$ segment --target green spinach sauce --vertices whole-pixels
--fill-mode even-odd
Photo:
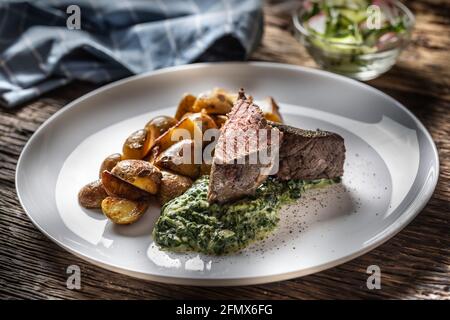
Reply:
[[[279,212],[282,205],[291,203],[300,197],[302,193],[309,189],[320,187],[340,182],[340,179],[322,179],[310,181],[296,180],[281,182],[274,179],[269,179],[260,186],[254,195],[229,204],[220,205],[216,204],[208,204],[207,195],[209,180],[208,176],[202,176],[184,194],[171,200],[162,207],[161,214],[153,231],[153,240],[163,249],[178,252],[185,252],[192,251],[217,255],[235,252],[245,247],[252,242],[263,238],[269,233],[275,229],[279,220]]]

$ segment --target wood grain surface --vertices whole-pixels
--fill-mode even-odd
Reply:
[[[450,299],[450,222],[450,66],[450,2],[446,0],[416,0],[405,2],[416,15],[417,21],[411,44],[392,70],[369,84],[394,97],[410,109],[424,124],[431,133],[438,148],[441,162],[439,182],[432,199],[412,223],[388,242],[367,254],[347,263],[320,273],[288,281],[264,285],[228,288],[208,288],[168,285],[135,279],[99,268],[76,257],[60,248],[49,240],[34,227],[22,209],[16,196],[14,179],[16,163],[22,148],[33,133],[45,120],[72,100],[95,88],[90,84],[76,83],[50,93],[33,102],[11,111],[0,109],[0,298],[61,299],[289,299],[379,298],[400,299]],[[304,49],[293,37],[289,15],[285,13],[285,7],[282,3],[265,7],[265,34],[261,45],[252,56],[253,60],[274,61],[316,67]],[[366,267],[374,264],[379,265],[382,273],[382,290],[369,290],[366,286]],[[82,280],[80,291],[66,289],[66,268],[73,264],[81,266]]]

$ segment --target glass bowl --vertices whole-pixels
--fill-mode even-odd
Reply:
[[[306,16],[310,15],[314,3],[320,2],[307,0],[302,2],[302,6],[293,13],[293,23],[297,37],[306,48],[317,64],[322,68],[330,71],[348,76],[363,81],[373,79],[389,70],[395,63],[400,53],[406,46],[409,42],[415,21],[414,16],[408,8],[400,2],[396,0],[381,0],[367,1],[372,7],[376,5],[375,9],[380,10],[384,16],[393,19],[401,19],[404,29],[401,33],[388,32],[380,36],[375,42],[370,45],[364,41],[359,43],[349,43],[345,37],[329,39],[324,37],[324,35],[311,28],[311,18],[305,19]],[[350,3],[353,1],[347,0],[340,0],[340,3]],[[329,3],[338,0],[328,0]],[[309,27],[304,24],[309,22]],[[366,27],[368,22],[364,21]],[[322,20],[322,25],[326,24]]]

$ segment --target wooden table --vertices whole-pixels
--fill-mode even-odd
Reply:
[[[98,298],[134,299],[138,298],[151,299],[169,298],[188,299],[197,298],[254,299],[377,298],[417,299],[424,298],[450,298],[450,243],[449,239],[450,189],[450,36],[450,3],[446,0],[416,0],[406,3],[416,15],[417,23],[411,44],[391,71],[369,84],[391,95],[410,109],[425,125],[431,133],[439,151],[441,164],[439,183],[431,200],[414,221],[390,241],[367,254],[343,265],[314,275],[273,284],[230,288],[211,288],[189,287],[161,284],[135,279],[101,269],[68,253],[49,240],[34,227],[22,209],[16,196],[14,178],[16,163],[22,148],[33,133],[45,120],[70,101],[93,89],[93,85],[77,83],[51,93],[33,102],[11,111],[0,109],[0,298],[54,298],[83,299]],[[252,56],[254,60],[274,61],[316,67],[305,50],[292,36],[289,16],[280,11],[280,6],[266,7],[265,33],[262,44]],[[80,265],[82,274],[82,290],[67,290],[66,285],[66,268],[72,264]],[[367,290],[366,285],[366,268],[373,264],[379,265],[382,273],[382,290]]]

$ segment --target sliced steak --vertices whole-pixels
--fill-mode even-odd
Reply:
[[[344,139],[339,135],[335,133],[320,130],[314,131],[300,129],[286,125],[270,122],[272,126],[278,128],[283,134],[283,138],[279,155],[280,159],[278,172],[275,176],[281,180],[298,179],[310,180],[324,178],[335,178],[343,175],[343,169],[345,158],[345,150]]]
[[[247,195],[253,194],[257,187],[272,174],[271,170],[278,159],[278,151],[282,135],[278,129],[274,128],[268,124],[261,109],[253,103],[251,99],[247,99],[242,89],[239,93],[239,98],[228,115],[228,119],[223,126],[216,146],[211,170],[208,197],[208,201],[222,203],[240,198]],[[266,156],[263,160],[260,155]]]

